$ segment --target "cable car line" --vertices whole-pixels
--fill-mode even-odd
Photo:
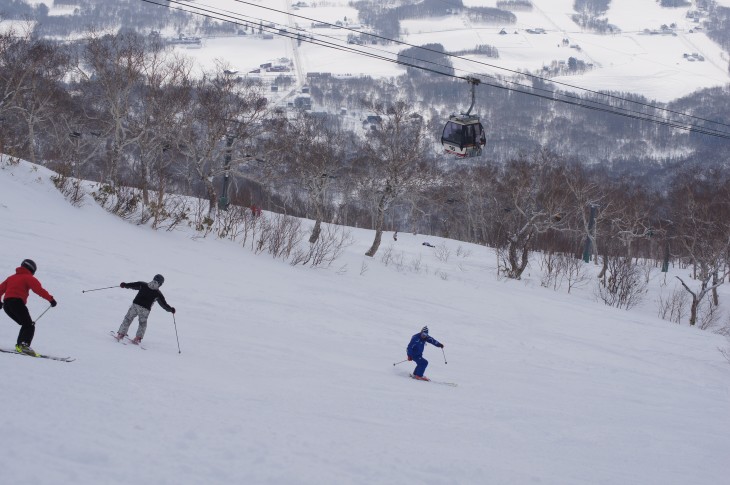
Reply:
[[[544,99],[552,99],[556,101],[562,101],[554,96],[563,96],[569,98],[578,99],[582,103],[567,103],[575,106],[584,107],[583,102],[591,103],[597,105],[607,106],[611,110],[608,112],[613,112],[613,110],[618,110],[643,116],[646,121],[655,121],[661,124],[666,124],[666,120],[661,116],[648,113],[644,113],[617,106],[615,106],[594,100],[585,99],[565,93],[561,93],[543,88],[538,88],[531,86],[526,86],[515,81],[500,79],[500,81],[518,85],[533,90],[541,90],[550,93],[552,97]],[[320,39],[316,39],[309,32],[308,35],[310,40],[297,38],[297,39],[325,47],[329,47],[371,57],[376,59],[383,60],[410,67],[419,68],[429,72],[445,75],[449,74],[440,71],[436,71],[424,67],[402,62],[358,49],[347,46],[343,46],[324,41]],[[188,8],[194,8],[205,12],[232,18],[238,21],[242,21],[253,26],[257,25],[252,22],[238,18],[237,16],[257,19],[262,22],[265,20],[270,23],[268,20],[237,13],[222,9],[216,9],[224,12],[228,12],[235,15],[229,15],[223,14],[215,10],[209,10],[214,7],[208,5],[197,3],[191,5],[184,1],[171,0],[171,3],[176,3]],[[709,128],[701,128],[705,131],[693,130],[694,125],[681,125],[679,121],[670,121],[674,127],[690,131],[698,131],[707,134],[712,132],[720,134],[727,134],[727,132],[717,130],[713,130]],[[267,33],[270,33],[285,37],[292,38],[292,36],[281,32],[274,27],[264,26],[259,24],[260,29],[266,29]],[[467,71],[464,69],[451,66],[447,66],[433,62],[409,56],[403,56],[425,63],[433,64],[441,67],[463,71]],[[218,20],[227,21],[231,21],[226,19],[222,19],[218,17],[202,14],[188,10],[177,8],[175,9],[180,10],[190,13],[194,13]],[[639,103],[657,110],[664,111],[671,111],[651,105],[643,103]],[[705,119],[683,113],[679,113],[685,116],[703,120]],[[610,96],[612,97],[634,103],[638,102],[614,96]],[[469,76],[452,76],[460,79],[467,80]],[[443,54],[445,53],[426,48],[422,49]],[[454,57],[468,61],[472,61],[459,56],[451,55]],[[392,55],[398,55],[381,49],[374,50],[380,50]],[[334,37],[317,34],[321,37],[326,37],[334,39]],[[494,76],[484,73],[483,76],[495,78]],[[294,27],[295,29],[306,32],[304,29]],[[335,27],[335,25],[324,22],[322,23]],[[205,5],[208,9],[203,8],[198,5]],[[519,90],[513,90],[516,92],[527,93]],[[303,18],[311,20],[317,20],[304,17]],[[393,42],[402,43],[402,42],[393,40]],[[722,124],[722,123],[710,121],[713,123]],[[353,29],[345,28],[358,32],[360,32]],[[243,4],[248,2],[239,2]],[[280,10],[272,9],[278,12]]]
[[[730,139],[730,133],[699,127],[691,124],[685,125],[677,121],[665,120],[654,115],[637,112],[595,101],[588,100],[550,90],[523,85],[514,81],[500,80],[500,81],[514,84],[531,89],[549,92],[551,96],[544,95],[512,88],[488,82],[482,82],[488,86],[529,95],[548,100],[560,102],[570,105],[618,115],[642,121],[646,121],[687,131],[699,133],[722,138]],[[337,45],[331,42],[323,41],[312,36],[305,38],[281,32],[271,27],[259,25],[261,29],[273,34],[320,46],[360,55],[418,69],[440,75],[468,81],[471,77],[452,74],[419,65],[401,61],[348,46]],[[168,0],[169,4],[163,4],[150,0],[141,0],[144,2],[193,14],[220,21],[242,25],[256,25],[249,21],[234,17],[234,20],[220,17],[232,17],[215,11],[203,9],[197,5],[189,5],[179,1]],[[606,107],[593,106],[554,97],[557,96],[570,97]],[[451,66],[446,66],[426,60],[405,56],[423,62],[465,71],[464,69]],[[201,11],[192,11],[185,8],[172,6],[172,2],[188,8],[194,8]],[[658,110],[669,111],[650,105],[644,105]],[[682,113],[678,113],[692,118],[703,119]],[[620,97],[611,96],[625,101],[634,102]],[[485,73],[480,76],[495,77]],[[624,113],[615,110],[629,111]],[[439,51],[433,51],[441,54],[445,54]]]
[[[648,103],[632,100],[602,92],[581,87],[558,81],[551,80],[543,77],[502,67],[481,61],[470,59],[454,54],[439,51],[425,47],[412,44],[407,42],[389,38],[368,32],[364,32],[344,26],[339,26],[326,22],[304,16],[257,4],[243,0],[234,0],[235,2],[299,18],[310,21],[319,23],[373,37],[379,39],[440,54],[500,70],[503,70],[515,74],[530,77],[554,84],[564,86],[623,101],[637,104],[657,110],[666,112],[728,127],[730,127],[730,124],[720,122],[699,117],[666,108],[662,108]]]
[[[233,20],[216,16],[231,17],[211,10],[207,10],[197,6],[191,5],[175,0],[167,0],[170,4],[164,4],[151,0],[140,0],[143,2],[192,14],[212,19],[239,25],[251,24],[261,28],[267,32],[280,36],[309,43],[315,45],[373,58],[409,67],[417,68],[431,73],[444,75],[455,78],[466,80],[466,77],[453,75],[440,71],[426,67],[406,62],[400,61],[345,45],[340,45],[330,42],[325,41],[312,37],[301,37],[288,33],[281,33],[275,27],[259,26],[248,21],[233,17]],[[178,4],[188,8],[197,8],[200,12],[185,9],[185,8],[172,6],[173,3]],[[412,58],[423,62],[430,63],[443,66],[429,61]]]
[[[616,109],[625,110],[624,108],[616,107],[595,101],[583,100],[591,103],[608,106],[608,109],[595,106],[589,106],[579,102],[572,102],[553,97],[556,95],[570,97],[569,95],[547,90],[553,96],[547,96],[511,88],[491,83],[485,83],[486,85],[533,96],[548,100],[562,102],[573,106],[582,107],[613,114],[617,114],[638,120],[647,121],[688,131],[726,138],[729,133],[688,125],[683,125],[678,122],[664,120],[653,115],[638,113],[645,116],[654,116],[654,119],[617,112]],[[423,70],[429,72],[468,81],[468,77],[454,75],[417,65],[389,58],[347,46],[342,46],[311,37],[307,39],[303,38],[301,40],[312,44],[361,55]],[[236,21],[216,16],[161,4],[148,0],[141,0],[156,5],[171,8],[217,20],[241,25],[241,22],[251,24],[250,22],[233,17]],[[280,32],[275,28],[266,26],[258,26],[270,33],[289,38],[299,38]],[[188,5],[180,1],[170,0],[170,3],[175,3],[190,8],[194,8],[219,15],[224,15],[214,11],[200,8],[202,7]],[[524,86],[512,81],[502,81]],[[420,60],[422,62],[434,63],[430,61]],[[488,77],[494,77],[487,74],[482,74]],[[531,87],[529,89],[542,89]],[[451,67],[441,65],[443,67]]]
[[[608,105],[610,109],[596,107],[577,102],[572,102],[553,97],[555,96],[570,96],[553,91],[545,90],[553,95],[549,96],[540,95],[526,91],[508,88],[497,84],[484,83],[489,86],[538,97],[548,100],[561,102],[571,105],[624,116],[643,121],[647,121],[688,131],[726,138],[727,133],[693,126],[682,125],[677,122],[642,117],[616,112],[616,109],[625,109]],[[309,39],[300,39],[304,42],[308,42],[312,44],[344,51],[423,70],[429,72],[467,81],[468,77],[454,75],[378,55],[347,46],[342,46],[310,37]],[[145,2],[194,14],[221,21],[242,25],[241,21],[245,24],[251,24],[251,22],[239,19],[235,21],[217,16],[157,3],[150,0],[141,0]],[[263,27],[268,32],[281,36],[291,38],[298,38],[291,35],[284,34],[272,27]],[[191,6],[175,0],[170,0],[170,3],[176,3],[191,8]],[[194,8],[220,15],[222,14],[209,10],[202,9],[196,5]],[[596,104],[604,104],[595,101],[583,100]],[[642,113],[641,114],[647,116],[655,116]],[[433,62],[421,60],[423,62]],[[504,81],[513,83],[513,81]]]

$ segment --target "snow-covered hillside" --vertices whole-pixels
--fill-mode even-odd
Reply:
[[[485,44],[497,47],[500,59],[466,54],[467,60],[452,59],[458,75],[473,73],[510,76],[516,71],[540,74],[543,67],[552,67],[573,57],[591,66],[588,71],[554,79],[589,90],[613,90],[637,93],[652,99],[666,102],[703,88],[726,85],[730,80],[727,68],[728,56],[686,13],[695,7],[663,8],[654,0],[612,0],[604,18],[621,31],[616,34],[600,34],[580,28],[572,19],[575,0],[531,0],[534,8],[528,11],[515,10],[516,24],[506,25],[472,22],[466,14],[401,21],[402,41],[416,45],[440,42],[447,51],[454,52]],[[206,39],[201,49],[180,48],[203,66],[212,67],[215,59],[224,59],[241,72],[248,72],[265,62],[284,57],[293,61],[302,72],[328,72],[339,75],[393,76],[404,72],[403,67],[383,61],[307,43],[301,45],[284,38],[262,41],[255,36],[243,38]],[[256,22],[262,18],[280,27],[305,29],[326,42],[345,45],[349,30],[320,28],[310,30],[311,19],[332,23],[346,19],[358,28],[357,13],[348,0],[334,0],[326,2],[310,2],[306,8],[293,9],[290,1],[275,0],[262,3],[262,8],[230,0],[220,0],[215,6],[226,15],[233,13]],[[397,53],[404,45],[394,44],[389,46],[348,46],[381,56]],[[474,0],[463,2],[468,7],[496,7],[496,0]],[[673,27],[662,35],[650,35],[646,31],[659,31],[662,25]],[[696,62],[684,54],[696,54],[704,60]],[[543,30],[542,34],[530,33],[537,29]]]
[[[295,267],[227,241],[192,238],[188,231],[158,232],[114,218],[89,200],[81,209],[69,205],[49,182],[49,171],[23,163],[0,168],[0,267],[3,279],[26,257],[38,262],[37,276],[60,303],[38,320],[34,349],[77,357],[71,364],[0,353],[0,421],[4,435],[0,449],[0,468],[4,483],[62,484],[344,483],[363,484],[421,483],[580,484],[720,484],[730,476],[730,367],[717,349],[727,344],[715,334],[657,320],[651,307],[629,312],[609,308],[592,300],[589,290],[570,295],[541,288],[534,274],[521,282],[496,280],[491,249],[406,233],[386,243],[403,262],[402,267],[362,256],[372,239],[371,231],[352,230],[356,243],[327,271]],[[167,277],[162,291],[175,309],[182,353],[178,354],[172,315],[154,306],[143,349],[115,342],[107,333],[117,328],[135,293],[119,288],[89,293],[81,290],[117,285],[123,281],[148,280],[157,272]],[[429,345],[427,376],[459,385],[450,387],[408,379],[411,363],[400,364],[409,338],[427,324],[446,352]],[[14,343],[18,328],[3,312],[0,318],[0,341],[5,348]],[[423,241],[451,248],[451,257],[442,262]],[[33,295],[28,302],[34,318],[48,305]]]

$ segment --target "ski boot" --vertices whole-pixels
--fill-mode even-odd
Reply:
[[[118,333],[113,337],[118,341],[124,340],[123,339],[125,335],[120,333]]]
[[[419,376],[414,374],[410,376],[413,377],[411,378],[418,380],[426,381],[430,381],[430,379],[424,376]]]
[[[22,343],[21,344],[17,344],[15,347],[16,352],[24,354],[35,357],[39,356],[28,344]]]
[[[142,340],[142,338],[136,336],[135,338],[131,340],[132,343],[136,345],[140,345]]]

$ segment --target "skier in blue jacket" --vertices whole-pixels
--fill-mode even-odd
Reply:
[[[427,326],[424,326],[420,333],[413,335],[407,348],[408,361],[415,361],[417,365],[412,375],[414,379],[429,381],[429,378],[422,376],[429,362],[422,356],[426,342],[430,343],[435,346],[441,348],[445,346],[427,334],[429,331]]]

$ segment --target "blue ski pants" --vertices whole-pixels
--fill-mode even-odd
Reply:
[[[413,357],[413,361],[417,364],[413,374],[422,377],[428,364],[428,361],[422,356],[416,356],[418,357]]]

